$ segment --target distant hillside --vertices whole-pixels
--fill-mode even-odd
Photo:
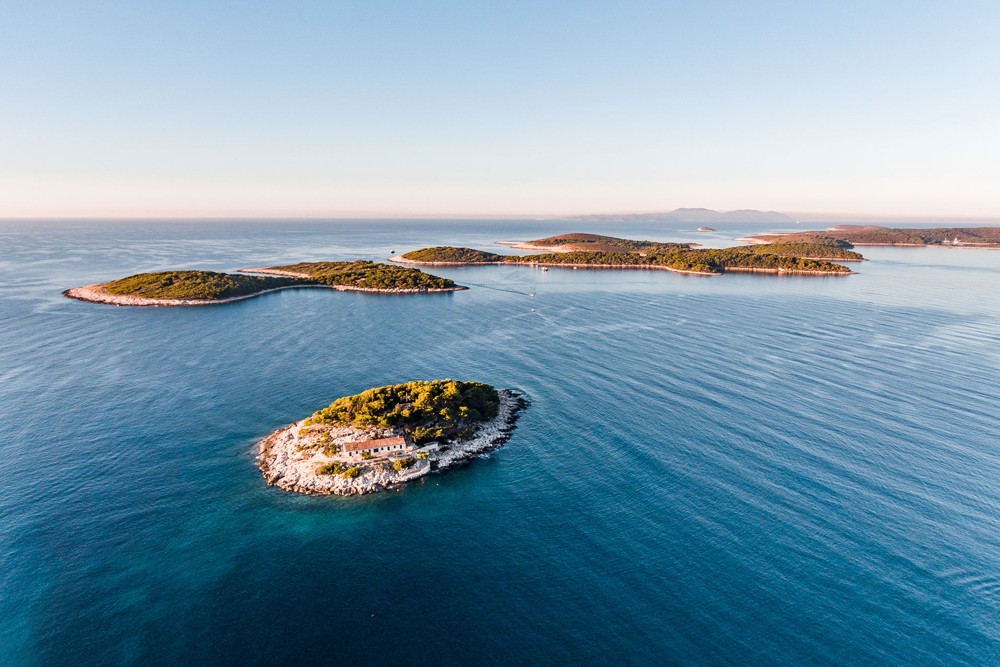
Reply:
[[[702,208],[679,208],[669,212],[657,212],[637,214],[606,214],[582,216],[581,220],[636,222],[674,222],[698,224],[739,223],[752,223],[785,224],[796,223],[795,219],[787,215],[773,211],[764,211],[745,209],[723,212]]]

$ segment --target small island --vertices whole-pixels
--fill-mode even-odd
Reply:
[[[447,379],[432,381],[418,381],[374,388],[355,395],[342,397],[307,418],[277,430],[259,442],[258,465],[267,483],[288,491],[316,495],[359,495],[392,489],[435,471],[441,471],[498,448],[508,440],[521,411],[528,403],[517,391],[496,389],[486,384]]]
[[[713,228],[706,226],[701,226],[695,231],[702,232],[714,232],[717,231]]]
[[[551,252],[523,256],[498,254],[469,248],[444,246],[416,250],[391,259],[397,262],[419,265],[517,265],[577,268],[656,269],[703,275],[717,275],[727,272],[755,272],[787,274],[846,275],[853,272],[847,267],[835,262],[864,260],[862,255],[850,249],[850,244],[836,240],[818,241],[814,243],[790,242],[749,245],[720,249],[694,248],[687,244],[640,241],[587,234],[566,234],[532,241],[502,243],[523,249],[543,249]]]
[[[839,242],[862,246],[922,246],[976,248],[1000,248],[1000,227],[936,228],[921,229],[901,228],[893,228],[871,225],[840,225],[821,230],[785,233],[760,234],[740,240],[756,243],[790,242],[819,243]]]
[[[124,306],[189,306],[228,303],[283,289],[313,287],[324,287],[337,290],[397,294],[448,292],[467,289],[450,280],[431,275],[417,269],[365,261],[346,262],[317,262],[244,270],[235,274],[196,270],[166,271],[136,274],[114,281],[70,289],[62,292],[67,297],[85,301]]]

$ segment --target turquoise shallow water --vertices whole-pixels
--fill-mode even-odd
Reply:
[[[664,226],[533,222],[382,222],[0,224],[0,664],[288,664],[304,660],[358,663],[995,664],[1000,660],[1000,390],[1000,251],[863,248],[869,260],[847,279],[737,275],[708,278],[665,273],[478,267],[434,270],[474,289],[450,295],[390,297],[311,290],[285,291],[226,306],[185,309],[119,309],[63,299],[60,290],[144,270],[191,267],[225,270],[296,260],[374,258],[428,244],[460,244],[492,249],[495,239],[529,238],[576,230],[720,245],[755,228],[724,228],[712,236]],[[523,390],[532,401],[510,443],[487,459],[396,492],[357,499],[296,497],[265,487],[252,459],[257,439],[346,393],[385,383],[440,377],[468,378]]]

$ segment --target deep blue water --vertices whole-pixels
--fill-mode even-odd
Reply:
[[[1000,659],[1000,251],[862,247],[869,260],[848,278],[735,275],[707,278],[666,273],[481,267],[434,270],[474,289],[450,295],[390,297],[315,290],[285,291],[226,306],[182,309],[117,308],[66,300],[60,290],[147,270],[188,267],[221,270],[313,259],[381,258],[426,244],[462,244],[497,250],[491,242],[578,230],[721,245],[758,227],[723,227],[713,236],[647,223],[397,222],[0,223],[0,664],[587,663],[686,664],[997,664]],[[472,379],[523,390],[533,401],[510,442],[489,458],[396,492],[360,498],[299,498],[265,486],[253,462],[256,440],[338,397],[376,385],[442,377]]]

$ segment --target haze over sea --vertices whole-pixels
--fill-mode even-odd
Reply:
[[[313,221],[305,222],[0,222],[0,664],[464,663],[995,664],[1000,660],[1000,390],[1000,251],[859,247],[869,260],[847,278],[737,274],[708,278],[663,272],[475,267],[429,269],[473,288],[453,295],[383,296],[310,289],[284,291],[220,307],[118,308],[64,299],[61,289],[167,267],[224,270],[308,260],[378,259],[426,245],[466,245],[506,253],[492,242],[578,231],[721,245],[766,226],[720,226],[717,234],[694,234],[693,226],[539,221]],[[341,396],[381,384],[445,377],[475,380],[524,391],[531,402],[510,442],[484,460],[393,492],[357,498],[295,496],[265,486],[253,460],[258,439]]]

